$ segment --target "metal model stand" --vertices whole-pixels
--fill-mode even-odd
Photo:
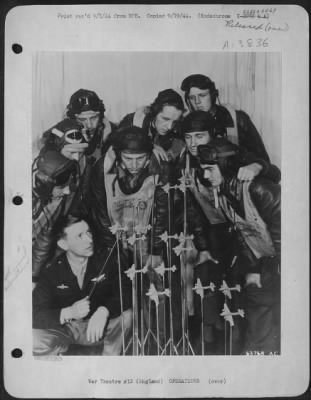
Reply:
[[[232,296],[231,292],[235,291],[240,292],[241,290],[241,286],[237,284],[233,287],[229,287],[225,280],[223,280],[221,287],[218,289],[224,294],[225,300],[223,313],[219,314],[225,318],[225,339],[224,337],[225,345],[225,356],[227,353],[227,326],[226,322],[227,320],[230,324],[229,337],[229,353],[231,356],[232,352],[232,329],[234,325],[233,318],[230,318],[230,312],[229,307],[227,303],[228,299],[232,301]],[[242,317],[244,317],[244,311],[240,310],[243,314],[238,314]],[[235,315],[237,314],[233,314],[231,315]]]
[[[175,354],[178,354],[177,350],[174,344],[173,329],[173,319],[172,300],[171,296],[172,290],[172,284],[171,273],[176,271],[177,269],[175,265],[171,267],[165,267],[164,262],[157,267],[156,266],[155,271],[161,276],[162,276],[163,281],[163,285],[165,288],[165,272],[169,273],[168,274],[168,285],[169,285],[168,289],[163,290],[168,290],[165,294],[169,293],[168,297],[169,301],[169,313],[170,329],[170,333],[169,338],[164,347],[162,354],[166,355],[166,351],[168,347],[169,349],[169,355],[172,355],[175,351]]]
[[[180,261],[181,283],[181,296],[182,318],[182,336],[177,345],[177,348],[182,343],[182,355],[194,354],[194,352],[189,339],[188,319],[187,288],[186,263],[186,259],[185,252],[194,250],[192,246],[187,247],[186,244],[187,239],[192,240],[194,235],[187,236],[180,234],[179,238],[180,244],[173,249],[176,255],[180,257]]]
[[[181,300],[182,322],[182,336],[177,344],[177,348],[182,344],[181,355],[194,354],[194,352],[189,339],[188,324],[187,288],[187,280],[186,267],[187,261],[186,256],[186,252],[194,250],[192,246],[187,246],[187,241],[194,239],[193,235],[187,235],[187,189],[193,186],[193,182],[185,170],[182,171],[182,176],[179,180],[180,184],[171,186],[167,185],[163,188],[168,194],[168,203],[170,208],[170,190],[180,190],[183,194],[184,213],[183,218],[183,232],[178,235],[177,234],[171,235],[170,226],[169,227],[169,232],[164,232],[161,238],[167,245],[167,249],[169,268],[171,268],[171,239],[177,239],[180,244],[173,248],[176,255],[180,257],[181,290]],[[169,222],[171,218],[169,207]],[[169,274],[169,281],[171,285],[171,277]]]
[[[239,309],[235,312],[231,312],[227,304],[225,303],[224,302],[224,307],[222,313],[220,314],[223,318],[224,316],[225,325],[227,321],[229,324],[229,333],[230,331],[229,338],[229,355],[232,355],[232,330],[234,325],[234,321],[233,316],[239,316],[244,318],[245,315],[244,310],[240,309]],[[225,350],[225,355],[227,355],[226,352]],[[226,336],[225,339],[226,341]]]
[[[153,283],[151,283],[150,287],[146,295],[149,296],[150,300],[155,302],[156,310],[156,333],[157,351],[157,355],[160,356],[161,354],[161,350],[159,332],[159,295],[165,295],[169,297],[170,297],[170,290],[168,289],[164,289],[164,291],[157,291]]]
[[[213,282],[210,282],[210,285],[206,286],[203,286],[200,279],[198,278],[197,277],[197,281],[193,289],[200,297],[201,303],[201,354],[203,355],[205,354],[204,341],[204,291],[206,290],[210,290],[214,292],[216,287]]]
[[[138,264],[142,265],[143,261],[141,244],[146,238],[145,233],[152,227],[149,225],[145,226],[137,225],[134,228],[134,234],[127,239],[128,243],[134,247],[134,262],[131,267],[124,272],[132,282],[132,296],[133,318],[133,333],[132,340],[133,355],[144,355],[144,326],[143,303],[143,278],[140,279],[140,287],[138,288],[138,274],[144,274],[148,271],[146,265],[140,269],[137,269]],[[140,305],[138,305],[139,298],[138,297],[138,290],[140,291]],[[140,262],[137,260],[137,252],[139,255]],[[140,312],[140,318],[138,317]]]
[[[179,180],[181,184],[177,187],[183,194],[184,215],[183,216],[183,232],[179,236],[178,241],[179,239],[180,244],[173,249],[176,255],[180,256],[181,272],[181,290],[182,312],[182,336],[179,342],[183,343],[182,344],[182,355],[192,354],[195,355],[189,339],[188,319],[187,290],[187,281],[186,266],[187,262],[186,253],[193,250],[193,246],[187,246],[187,241],[192,239],[195,237],[192,235],[187,235],[188,228],[187,223],[187,190],[193,187],[194,185],[193,181],[189,174],[189,168],[186,167],[186,169],[182,171],[182,176]]]
[[[121,312],[121,317],[122,339],[122,355],[126,355],[125,338],[124,317],[123,313],[124,309],[123,304],[122,278],[121,269],[120,248],[120,245],[121,235],[125,233],[128,229],[127,227],[123,227],[118,224],[115,224],[109,228],[112,234],[116,236],[117,253],[118,261],[118,266],[119,288],[120,304]]]

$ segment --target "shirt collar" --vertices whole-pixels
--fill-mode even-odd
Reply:
[[[88,262],[88,257],[79,264],[75,263],[74,265],[71,261],[67,255],[67,259],[70,267],[74,275],[76,276],[80,289],[82,289],[83,283],[84,278]]]

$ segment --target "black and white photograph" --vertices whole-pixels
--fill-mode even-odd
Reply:
[[[308,24],[303,9],[295,6],[122,5],[56,6],[17,7],[7,16],[5,132],[5,188],[4,339],[5,383],[10,394],[25,397],[135,398],[148,397],[237,397],[293,395],[303,392],[308,379],[308,236],[308,106],[308,66],[306,40],[301,37]],[[22,371],[18,389],[13,383],[13,371]],[[42,29],[40,36],[34,26],[25,24],[34,17]]]
[[[83,354],[116,355],[207,355],[280,354],[281,192],[280,150],[281,146],[281,58],[279,53],[260,54],[250,53],[40,53],[34,56],[33,99],[34,145],[39,150],[33,161],[33,246],[32,250],[33,302],[33,351],[35,355]]]

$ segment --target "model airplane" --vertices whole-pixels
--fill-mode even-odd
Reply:
[[[209,290],[214,291],[216,287],[214,283],[212,282],[209,283],[211,284],[207,286],[203,286],[200,279],[198,278],[197,277],[197,281],[195,285],[192,289],[203,298],[204,296],[204,290],[211,289]]]
[[[159,238],[166,243],[168,242],[168,239],[178,239],[178,235],[176,234],[172,235],[168,235],[167,231],[166,230],[163,234],[159,235]]]
[[[142,273],[146,273],[147,271],[147,266],[146,266],[139,270],[136,269],[135,264],[133,264],[132,267],[125,271],[124,272],[128,277],[129,278],[133,281],[135,274]]]
[[[110,233],[116,234],[116,233],[121,231],[125,232],[129,229],[128,228],[127,226],[122,227],[119,223],[117,223],[108,228],[112,232]]]
[[[218,289],[223,292],[223,294],[229,298],[230,299],[232,299],[231,291],[236,291],[240,292],[241,290],[241,286],[237,284],[236,286],[232,287],[228,287],[227,283],[223,280],[222,286]]]
[[[194,239],[194,235],[185,236],[183,232],[179,235],[178,239],[180,243],[184,243],[187,240],[192,240]]]
[[[220,315],[224,317],[225,321],[229,322],[230,326],[233,327],[234,325],[234,323],[233,316],[238,315],[244,318],[245,314],[243,310],[242,309],[238,309],[237,312],[231,312],[227,304],[225,302],[224,307],[222,312]]]
[[[189,176],[185,176],[185,175],[180,178],[179,177],[180,184],[178,188],[184,193],[185,193],[186,189],[189,188],[194,187],[194,183],[193,179]]]
[[[176,267],[175,265],[170,268],[165,268],[165,266],[163,262],[157,267],[153,269],[159,274],[159,275],[164,276],[165,271],[170,271],[175,272],[177,268]]]
[[[159,295],[165,295],[169,297],[170,295],[170,290],[168,289],[163,290],[165,291],[159,292],[157,291],[154,285],[155,284],[151,284],[149,289],[146,295],[150,297],[150,299],[154,301],[157,307],[159,304]]]
[[[171,186],[168,184],[165,185],[161,188],[167,193],[169,193],[169,190],[178,189],[179,189],[179,185],[175,184],[177,185],[173,185]]]
[[[177,256],[180,256],[183,251],[189,251],[193,250],[193,247],[192,246],[186,247],[184,247],[184,243],[180,243],[179,245],[173,248],[174,251]]]
[[[128,243],[132,245],[134,245],[136,241],[140,240],[144,240],[147,238],[145,237],[147,236],[143,235],[139,237],[137,237],[135,233],[132,236],[127,239]]]
[[[140,224],[134,227],[134,231],[138,234],[146,234],[148,230],[150,230],[152,228],[150,224],[146,225],[148,226],[144,226]]]

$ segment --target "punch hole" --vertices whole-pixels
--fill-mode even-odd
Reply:
[[[23,202],[23,200],[21,196],[17,195],[13,197],[12,201],[14,205],[18,205],[17,206],[22,204]]]
[[[23,354],[22,350],[18,348],[16,348],[12,350],[11,354],[13,358],[21,358]]]
[[[15,54],[19,54],[23,51],[23,47],[19,44],[15,43],[12,46],[12,50]]]

